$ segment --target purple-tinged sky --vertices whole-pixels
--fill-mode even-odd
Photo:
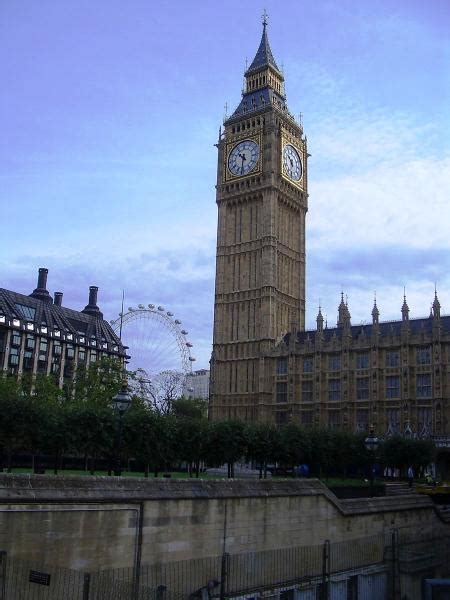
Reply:
[[[269,13],[269,37],[276,61],[284,67],[289,108],[293,114],[302,114],[312,156],[309,163],[310,200],[307,221],[307,324],[313,327],[319,298],[330,325],[335,324],[341,289],[347,294],[353,322],[369,321],[375,289],[382,319],[398,319],[405,284],[412,317],[428,314],[436,283],[444,312],[450,312],[450,5],[448,0],[335,0],[216,2],[85,0],[6,0],[0,3],[0,134],[1,286],[28,294],[33,290],[38,266],[49,267],[49,290],[63,290],[65,305],[81,309],[87,302],[88,285],[99,285],[99,304],[109,320],[120,311],[121,289],[125,288],[126,306],[152,302],[169,308],[189,329],[198,368],[207,366],[211,347],[215,258],[216,210],[215,200],[216,142],[226,102],[232,111],[239,102],[246,57],[251,61],[260,41],[263,5]]]

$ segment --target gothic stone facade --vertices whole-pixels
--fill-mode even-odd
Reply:
[[[287,108],[283,77],[274,60],[264,23],[262,38],[256,56],[245,74],[245,89],[239,106],[225,122],[219,137],[217,190],[218,224],[213,351],[211,363],[210,412],[211,419],[235,418],[279,423],[296,422],[305,426],[323,425],[351,430],[367,430],[372,424],[378,434],[390,432],[442,436],[448,433],[448,412],[450,344],[450,317],[441,317],[437,296],[429,319],[409,319],[409,309],[404,299],[401,321],[381,323],[375,302],[371,325],[351,326],[349,310],[342,299],[336,328],[325,328],[320,310],[315,331],[304,331],[305,299],[305,218],[308,200],[306,139],[301,124],[295,121]]]
[[[265,416],[266,420],[282,424],[292,421],[307,427],[322,425],[354,431],[368,431],[372,425],[378,434],[396,434],[438,438],[448,433],[448,397],[450,390],[450,316],[440,316],[439,300],[435,297],[431,317],[422,319],[409,319],[409,310],[405,300],[402,309],[402,321],[379,322],[376,303],[372,312],[372,324],[352,326],[347,306],[341,303],[337,328],[324,328],[322,315],[319,310],[316,331],[292,331],[286,335],[267,360],[267,385],[272,391],[272,406]]]
[[[73,378],[76,367],[80,365],[86,366],[104,357],[116,357],[123,365],[127,357],[126,350],[97,306],[97,287],[90,286],[88,305],[80,312],[62,306],[63,293],[55,292],[53,300],[47,289],[48,269],[40,268],[37,287],[29,296],[12,291],[0,288],[0,373],[14,375],[19,378],[26,375],[53,375],[62,389],[65,382]]]
[[[305,294],[305,216],[307,209],[307,150],[302,128],[289,113],[284,92],[284,78],[273,57],[264,24],[262,39],[255,58],[245,74],[246,86],[241,102],[233,115],[226,120],[218,142],[218,170],[217,185],[218,229],[212,373],[212,395],[209,415],[214,419],[226,418],[230,414],[241,419],[250,420],[258,418],[262,405],[271,403],[271,394],[264,386],[264,357],[273,347],[281,331],[288,332],[292,323],[304,328]]]

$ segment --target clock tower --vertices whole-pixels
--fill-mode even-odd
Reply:
[[[302,127],[290,113],[286,103],[283,75],[276,63],[269,44],[265,14],[261,41],[255,57],[245,73],[245,86],[239,106],[225,121],[218,142],[218,168],[216,194],[218,217],[213,346],[211,364],[211,386],[210,419],[269,420],[272,413],[272,380],[265,366],[265,359],[281,336],[293,328],[304,329],[305,299],[305,217],[307,209],[307,149]]]

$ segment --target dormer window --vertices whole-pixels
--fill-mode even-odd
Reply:
[[[13,319],[13,326],[18,327],[20,327],[20,320],[18,319]]]
[[[41,333],[47,334],[48,330],[46,326],[41,326]]]
[[[54,332],[54,336],[56,337],[60,337],[61,333],[59,330],[55,329]]]

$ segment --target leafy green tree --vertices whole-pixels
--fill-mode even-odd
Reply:
[[[393,436],[383,441],[379,450],[379,455],[384,465],[388,467],[396,468],[405,472],[410,465],[418,472],[432,462],[434,458],[435,450],[434,444],[428,440],[417,440],[406,438],[399,436]]]
[[[104,357],[97,361],[88,365],[87,369],[84,365],[80,365],[76,370],[73,388],[68,391],[69,397],[79,401],[83,401],[92,402],[99,405],[108,406],[112,406],[112,399],[118,392],[122,384],[125,375],[123,367],[118,359],[110,357]]]
[[[280,462],[286,466],[293,467],[307,462],[308,452],[308,436],[306,431],[292,422],[281,429],[281,445]]]
[[[0,443],[6,458],[8,472],[11,472],[12,460],[13,456],[19,449],[23,448],[26,428],[25,423],[27,402],[20,386],[14,377],[0,377]]]
[[[114,412],[111,408],[100,403],[79,401],[73,401],[67,411],[67,427],[70,432],[70,446],[73,451],[80,454],[84,457],[85,466],[85,470],[90,470],[92,474],[95,472],[95,461],[97,457],[104,457],[109,458],[114,455],[114,447],[117,429]]]
[[[272,462],[274,463],[280,459],[282,451],[282,433],[274,425],[262,423],[256,424],[248,425],[246,429],[247,445],[247,457],[252,461],[256,462],[259,468],[259,477],[267,478],[267,465]]]
[[[172,401],[172,414],[178,418],[187,418],[199,420],[202,419],[206,419],[207,415],[208,401],[200,398],[187,398],[183,396]]]
[[[208,438],[209,424],[205,418],[177,417],[178,431],[178,435],[177,439],[178,447],[178,454],[180,459],[188,464],[188,470],[191,477],[194,471],[197,477],[199,477],[201,463],[204,456]]]
[[[26,449],[30,451],[32,456],[32,470],[40,470],[39,457],[41,453],[50,453],[55,455],[55,468],[57,468],[57,461],[65,446],[64,427],[62,420],[63,397],[56,381],[52,376],[38,375],[32,382],[32,387],[24,380],[22,384],[22,392],[26,405],[26,411],[24,416],[25,426],[25,441]]]
[[[164,418],[147,405],[140,398],[134,398],[131,408],[125,416],[124,421],[124,434],[125,444],[129,454],[144,464],[145,476],[148,477],[149,471],[152,469],[156,477],[162,469],[165,461],[165,445],[166,435]]]
[[[205,446],[205,460],[211,466],[220,466],[226,463],[228,467],[228,477],[234,477],[234,463],[246,454],[246,445],[245,426],[241,421],[220,421],[212,423],[210,425]]]

